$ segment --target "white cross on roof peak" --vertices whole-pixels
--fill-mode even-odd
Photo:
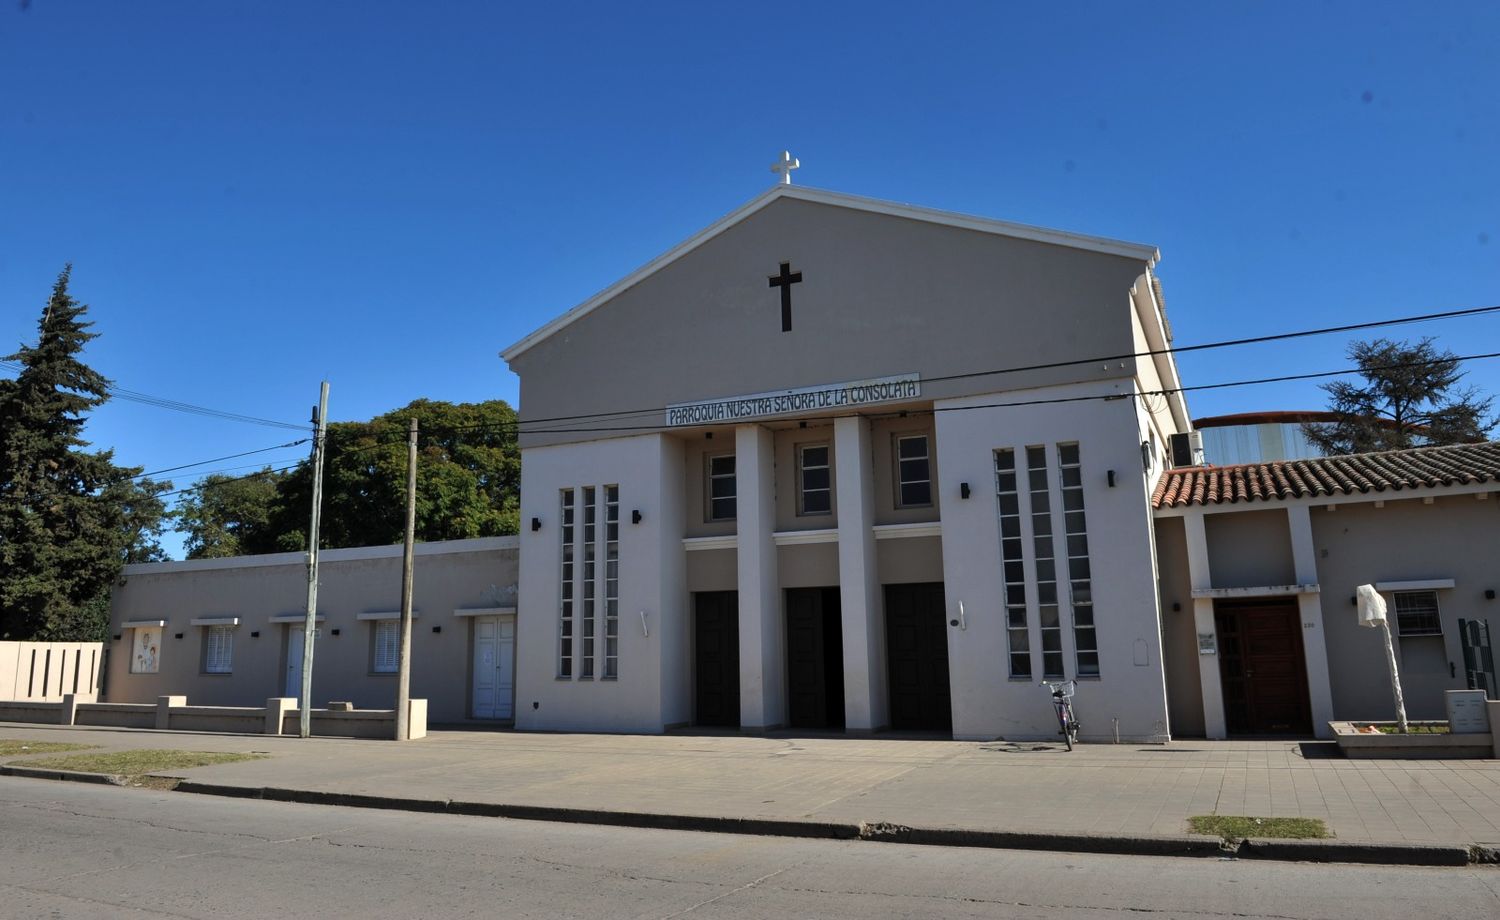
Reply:
[[[800,168],[800,161],[790,155],[789,151],[784,150],[778,160],[770,166],[770,170],[781,175],[780,184],[791,185],[791,171]]]

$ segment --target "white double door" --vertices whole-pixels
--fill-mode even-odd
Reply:
[[[476,617],[473,624],[474,645],[472,713],[475,719],[513,719],[515,644],[515,616]]]

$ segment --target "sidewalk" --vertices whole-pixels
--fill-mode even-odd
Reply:
[[[1210,814],[1322,818],[1343,843],[1500,845],[1500,761],[1350,761],[1328,756],[1324,744],[1283,741],[1229,742],[1181,741],[1166,745],[1084,745],[1069,754],[1058,745],[819,737],[643,736],[442,731],[410,743],[48,727],[2,723],[0,738],[85,742],[109,749],[160,748],[271,753],[268,759],[181,771],[191,782],[250,791],[266,788],[331,794],[672,815],[901,825],[924,828],[1031,833],[1182,837],[1189,815]]]

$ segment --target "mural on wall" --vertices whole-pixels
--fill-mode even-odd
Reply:
[[[138,628],[134,629],[135,639],[133,645],[131,672],[141,674],[158,673],[161,630],[158,626],[149,628]]]

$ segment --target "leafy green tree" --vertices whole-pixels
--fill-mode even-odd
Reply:
[[[1439,350],[1428,337],[1414,343],[1379,339],[1351,343],[1346,355],[1358,365],[1363,382],[1335,381],[1321,386],[1329,395],[1328,409],[1336,416],[1333,422],[1305,423],[1303,430],[1308,440],[1328,455],[1485,441],[1498,422],[1489,416],[1493,400],[1471,387],[1458,388],[1463,375],[1458,358],[1451,351]]]
[[[412,414],[419,419],[417,538],[423,541],[473,538],[518,532],[520,459],[516,441],[516,413],[504,400],[459,404],[422,399],[366,422],[329,424],[320,543],[324,548],[399,543],[404,536],[407,430]],[[177,530],[187,533],[190,557],[305,550],[311,503],[311,462],[305,461],[291,472],[270,478],[209,477],[177,509]]]
[[[22,366],[16,379],[0,381],[0,639],[97,640],[107,629],[108,593],[123,563],[162,557],[156,538],[161,533],[164,508],[160,495],[172,485],[140,477],[141,469],[116,467],[111,451],[88,451],[82,433],[87,413],[107,401],[109,382],[77,358],[86,343],[96,337],[83,317],[88,308],[68,295],[71,265],[60,274],[39,323],[38,343],[5,358]]]
[[[281,501],[278,489],[288,476],[268,468],[247,476],[209,475],[182,498],[170,516],[176,523],[176,529],[187,535],[184,545],[187,559],[216,558],[245,554],[276,543],[271,519]]]

